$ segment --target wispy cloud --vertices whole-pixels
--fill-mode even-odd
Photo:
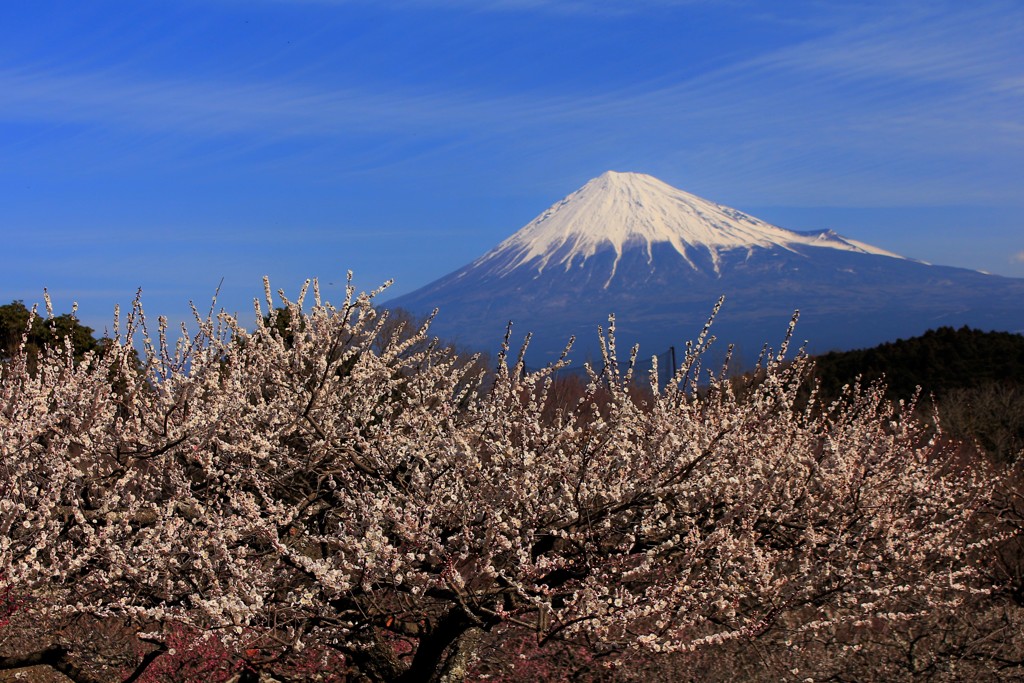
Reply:
[[[390,0],[389,7],[393,10],[405,8],[422,7],[450,10],[470,10],[476,12],[503,12],[526,11],[560,14],[621,15],[652,11],[656,9],[716,4],[747,5],[751,0]],[[355,4],[373,4],[378,0],[264,0],[270,2],[296,4],[350,5]]]
[[[388,87],[353,79],[350,84],[299,85],[282,79],[250,82],[141,77],[124,71],[72,71],[26,65],[0,69],[0,119],[82,124],[108,131],[230,138],[226,153],[285,139],[304,138],[336,145],[348,140],[387,140],[394,157],[449,153],[460,146],[506,148],[509,156],[540,148],[567,155],[594,148],[624,158],[660,159],[663,166],[699,170],[705,184],[748,188],[755,203],[780,194],[795,202],[813,194],[823,203],[848,203],[869,186],[876,201],[919,201],[922,196],[940,194],[952,201],[1017,196],[1021,176],[1012,172],[1023,151],[1024,90],[1019,86],[1024,59],[1017,40],[1024,9],[1009,2],[929,11],[929,3],[903,2],[869,14],[854,27],[818,31],[814,37],[696,75],[676,76],[667,71],[661,79],[610,89],[573,87],[480,91],[450,83],[428,87]],[[484,7],[550,8],[564,3],[551,0],[495,0]],[[624,0],[582,0],[575,5],[594,9],[639,6]],[[463,0],[415,0],[440,5],[460,4]],[[680,2],[650,0],[650,6]]]
[[[347,130],[354,124],[362,129],[388,130],[420,122],[428,125],[457,120],[458,113],[472,107],[471,103],[429,94],[374,92],[365,88],[316,90],[299,88],[282,82],[226,83],[166,79],[136,80],[119,73],[64,73],[24,68],[0,70],[0,87],[6,94],[0,110],[8,118],[88,123],[146,129],[172,129],[183,133],[218,134],[259,131],[283,135],[325,135]]]
[[[1013,255],[1011,260],[1014,262],[1024,264],[1024,250],[1018,252]]]

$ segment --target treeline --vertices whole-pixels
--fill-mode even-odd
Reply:
[[[57,344],[64,344],[66,339],[70,339],[76,359],[81,359],[87,352],[100,349],[103,341],[96,338],[93,329],[80,323],[72,314],[62,314],[49,319],[32,311],[18,299],[0,307],[0,361],[14,357],[23,343],[30,362],[34,363],[41,349],[52,347]]]
[[[843,386],[859,380],[863,383],[884,381],[888,398],[892,400],[910,399],[920,387],[922,394],[919,405],[926,418],[935,409],[946,433],[955,438],[975,443],[999,462],[1014,461],[1024,448],[1024,335],[1002,332],[987,332],[969,328],[940,327],[913,338],[882,344],[872,348],[842,352],[831,352],[815,358],[815,373],[825,397],[834,397],[840,394]]]
[[[868,382],[884,379],[887,386],[887,395],[894,400],[910,398],[919,386],[928,394],[940,397],[958,389],[977,388],[991,383],[1024,384],[1024,336],[1007,332],[986,332],[966,327],[957,328],[943,327],[925,332],[920,336],[883,344],[872,348],[841,352],[832,352],[816,357],[816,376],[827,394],[834,395],[845,385],[859,377]]]

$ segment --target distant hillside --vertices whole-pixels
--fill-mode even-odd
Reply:
[[[942,327],[916,337],[854,351],[829,353],[818,357],[815,372],[825,396],[836,396],[843,384],[853,382],[859,375],[865,382],[885,378],[890,399],[910,398],[918,386],[923,388],[923,403],[929,406],[933,395],[946,432],[958,438],[975,441],[990,455],[1003,462],[1018,459],[1024,447],[1024,335],[1001,332],[985,332],[965,327],[957,329]]]
[[[844,384],[859,376],[869,381],[885,377],[891,398],[909,398],[919,385],[927,392],[941,396],[954,389],[975,387],[994,382],[1024,384],[1024,336],[1005,332],[987,332],[965,327],[958,328],[941,327],[912,338],[883,344],[871,348],[842,352],[831,352],[817,357],[817,374],[826,393],[833,394]]]

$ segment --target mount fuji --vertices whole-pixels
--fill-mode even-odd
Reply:
[[[675,188],[649,175],[608,171],[572,193],[475,261],[417,290],[384,304],[421,314],[441,309],[432,330],[465,346],[495,352],[510,319],[518,333],[534,332],[529,358],[534,366],[557,357],[571,334],[577,336],[574,359],[597,355],[596,328],[615,312],[620,349],[639,341],[642,356],[660,353],[697,335],[719,296],[727,298],[712,330],[721,343],[735,343],[741,362],[751,363],[766,342],[778,345],[794,310],[802,311],[796,334],[814,352],[862,347],[921,333],[932,327],[966,325],[988,330],[1024,331],[1024,280],[923,263],[834,233],[790,231]]]

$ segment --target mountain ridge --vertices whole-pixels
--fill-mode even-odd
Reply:
[[[645,174],[607,171],[549,208],[474,263],[478,268],[509,253],[515,257],[500,270],[504,273],[525,266],[542,271],[552,262],[569,270],[577,261],[586,262],[602,247],[609,246],[617,253],[606,286],[615,275],[619,259],[629,244],[639,242],[646,250],[649,262],[653,261],[652,244],[668,242],[694,269],[698,268],[688,253],[695,248],[708,251],[715,272],[719,272],[721,251],[799,245],[855,251],[899,258],[905,257],[876,247],[844,238],[833,231],[794,232],[768,223],[743,212],[693,195]]]
[[[780,339],[795,308],[803,312],[797,335],[815,352],[869,346],[944,325],[1015,331],[1024,328],[1024,280],[923,263],[829,231],[793,232],[676,189],[649,176],[609,172],[599,176],[548,209],[497,246],[465,266],[388,304],[422,314],[440,308],[434,331],[475,349],[497,350],[509,319],[521,330],[534,332],[533,363],[556,357],[572,334],[578,338],[576,358],[596,353],[596,328],[615,312],[621,346],[639,342],[643,352],[660,352],[697,334],[720,295],[727,299],[712,331],[724,342],[737,344],[752,358],[766,341]]]

